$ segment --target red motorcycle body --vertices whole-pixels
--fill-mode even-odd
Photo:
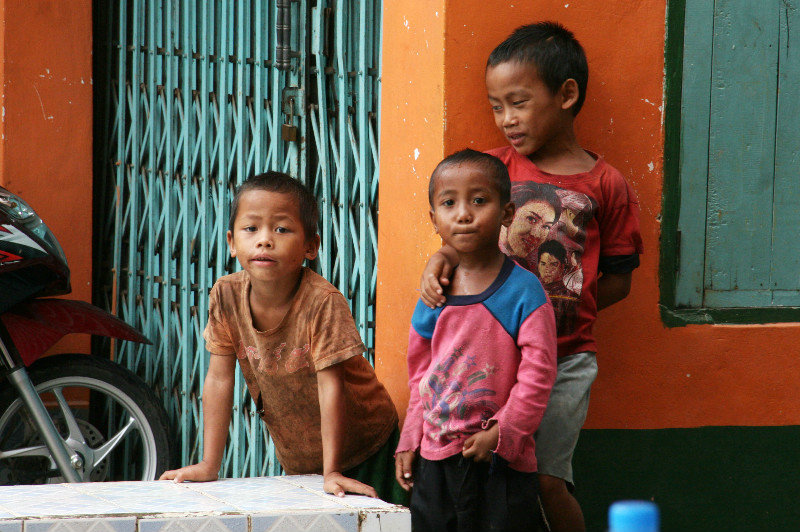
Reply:
[[[0,316],[20,354],[25,366],[29,366],[35,361],[43,356],[45,352],[64,336],[71,333],[84,333],[150,344],[146,337],[121,320],[97,307],[81,301],[58,299],[35,299],[18,304]]]

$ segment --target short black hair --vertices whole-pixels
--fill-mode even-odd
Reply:
[[[511,61],[535,67],[538,75],[554,95],[569,78],[574,79],[578,85],[579,93],[578,98],[572,109],[574,116],[578,114],[585,100],[586,90],[588,82],[588,64],[584,49],[575,37],[573,33],[557,22],[545,21],[519,27],[505,40],[492,51],[487,61],[487,68]]]
[[[561,243],[556,240],[547,240],[538,247],[538,255],[540,259],[544,253],[548,253],[559,261],[563,265],[567,265],[567,255],[565,247]]]
[[[557,188],[554,185],[529,181],[515,183],[511,190],[511,198],[514,203],[517,210],[518,211],[526,204],[532,201],[545,201],[553,207],[555,216],[554,222],[559,220],[562,211],[561,202],[556,192]]]
[[[229,230],[233,230],[241,196],[246,192],[253,190],[260,190],[292,195],[297,202],[300,218],[307,241],[317,235],[318,209],[316,198],[304,184],[285,173],[273,171],[269,171],[249,178],[238,186],[233,196],[229,218]]]
[[[446,168],[464,163],[473,164],[480,167],[489,174],[493,184],[499,195],[502,204],[510,202],[510,191],[511,187],[509,173],[504,163],[496,157],[485,153],[470,149],[463,149],[448,156],[437,165],[433,172],[429,181],[429,188],[428,193],[429,199],[429,203],[433,208],[433,196],[435,187],[436,179],[440,172]]]

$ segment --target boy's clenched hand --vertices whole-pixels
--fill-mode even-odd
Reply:
[[[450,285],[450,277],[452,276],[454,267],[445,255],[440,252],[436,252],[428,261],[422,275],[420,290],[423,303],[431,308],[443,305],[445,302],[445,298],[442,287]]]
[[[165,471],[159,478],[159,480],[172,480],[177,483],[188,481],[204,482],[209,481],[213,481],[218,479],[219,466],[215,467],[204,461],[199,462],[199,463],[174,470]]]
[[[414,451],[404,451],[396,454],[395,458],[396,474],[396,479],[399,484],[404,490],[408,491],[414,486],[412,469],[416,454]]]
[[[472,435],[464,443],[462,454],[465,458],[471,458],[475,461],[490,461],[491,457],[491,452],[497,448],[499,437],[499,427],[496,422],[492,427]]]
[[[324,475],[324,483],[323,488],[325,492],[330,493],[339,497],[344,497],[345,493],[351,493],[362,494],[370,497],[377,498],[378,496],[374,488],[355,479],[349,478],[338,472],[331,472]]]

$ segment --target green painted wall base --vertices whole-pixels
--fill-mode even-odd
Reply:
[[[623,499],[653,500],[661,507],[662,531],[800,531],[800,426],[782,427],[708,427],[689,429],[631,430],[583,430],[574,459],[577,498],[584,510],[588,531],[605,531],[607,526],[607,509],[613,501]]]

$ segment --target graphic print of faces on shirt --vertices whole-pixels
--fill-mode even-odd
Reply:
[[[547,240],[560,215],[560,201],[555,191],[555,186],[528,181],[514,184],[511,190],[511,200],[515,206],[515,215],[509,227],[501,229],[500,244],[504,252],[525,267],[530,269],[535,260],[538,248]]]
[[[539,277],[553,304],[559,336],[567,335],[573,332],[583,281],[581,262],[586,236],[586,225],[595,215],[596,203],[585,194],[560,188],[550,184],[526,181],[514,183],[511,190],[511,199],[517,209],[511,225],[501,232],[500,241],[501,250],[521,265]]]

